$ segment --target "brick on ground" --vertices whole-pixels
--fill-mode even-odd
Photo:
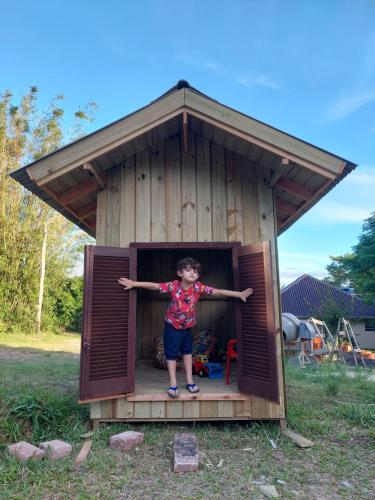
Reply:
[[[127,431],[110,437],[110,448],[114,449],[118,449],[122,451],[126,451],[132,449],[138,445],[143,443],[144,438],[144,434],[139,432],[131,431]]]
[[[72,450],[72,446],[70,444],[58,439],[53,440],[40,443],[39,447],[46,452],[46,456],[52,460],[60,459],[70,454]]]
[[[174,442],[174,472],[187,472],[194,471],[198,469],[198,452],[197,439],[195,434],[191,433],[180,433],[175,435]]]
[[[14,444],[8,445],[7,449],[9,453],[15,457],[18,461],[24,462],[30,459],[35,460],[40,460],[45,456],[45,451],[31,444],[24,441],[22,441]]]

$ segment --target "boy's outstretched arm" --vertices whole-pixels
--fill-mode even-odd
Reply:
[[[125,287],[124,290],[129,290],[133,288],[142,288],[155,291],[159,290],[159,283],[145,282],[136,281],[123,277],[118,280],[118,282],[120,285]]]
[[[240,292],[240,291],[225,290],[221,289],[216,289],[216,287],[213,291],[212,296],[227,297],[232,297],[239,298],[243,301],[246,302],[247,297],[251,295],[253,293],[253,289],[252,288],[248,288]]]

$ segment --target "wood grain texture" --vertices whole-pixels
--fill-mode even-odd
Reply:
[[[167,238],[166,215],[166,177],[164,156],[165,154],[164,141],[151,149],[151,241],[164,242]]]
[[[210,142],[198,135],[196,137],[196,155],[197,177],[197,241],[212,241],[212,207],[211,184],[210,153]]]
[[[150,241],[151,237],[151,185],[150,162],[150,150],[148,148],[136,156],[136,201],[135,208],[136,212],[135,223],[135,233],[136,241]]]
[[[226,189],[225,166],[225,151],[223,147],[215,143],[211,143],[211,165],[212,187],[213,232],[213,241],[227,241],[226,199]]]
[[[186,153],[183,151],[181,155],[181,182],[182,204],[182,241],[197,241],[197,196],[196,173],[196,166],[195,137],[193,133],[189,132],[188,135],[188,148]]]
[[[182,241],[182,214],[181,191],[181,176],[180,153],[180,136],[173,136],[166,140],[165,158],[166,174],[166,197],[167,207],[166,211],[167,229],[167,241]]]
[[[115,247],[120,246],[120,207],[121,185],[121,167],[116,167],[109,172],[107,181],[108,187],[108,202],[107,213],[106,236],[106,245]]]
[[[107,189],[98,193],[97,203],[96,226],[96,245],[106,245],[106,237],[107,213],[108,191]]]
[[[135,194],[135,157],[130,157],[124,164],[121,170],[121,200],[120,223],[120,246],[123,247],[129,246],[129,243],[135,241],[135,205],[136,201]]]

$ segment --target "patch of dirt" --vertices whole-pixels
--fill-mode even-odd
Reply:
[[[48,358],[54,356],[65,357],[69,358],[78,359],[80,355],[78,353],[74,353],[62,351],[44,351],[36,349],[30,348],[16,348],[1,346],[0,349],[0,360],[11,361],[31,361],[40,360],[44,358]]]

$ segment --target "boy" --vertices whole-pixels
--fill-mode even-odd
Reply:
[[[217,289],[204,285],[198,281],[201,270],[200,264],[188,256],[177,263],[177,274],[180,279],[170,282],[162,283],[140,282],[121,277],[117,282],[127,290],[134,288],[143,288],[171,294],[171,301],[165,314],[164,347],[170,381],[170,386],[168,390],[168,395],[173,398],[177,398],[179,394],[176,377],[176,360],[180,351],[182,353],[187,382],[186,387],[189,392],[194,393],[199,392],[199,388],[194,382],[192,376],[192,328],[196,323],[196,305],[201,295],[208,295],[222,297],[236,297],[246,302],[247,297],[253,293],[251,287],[241,292]]]

